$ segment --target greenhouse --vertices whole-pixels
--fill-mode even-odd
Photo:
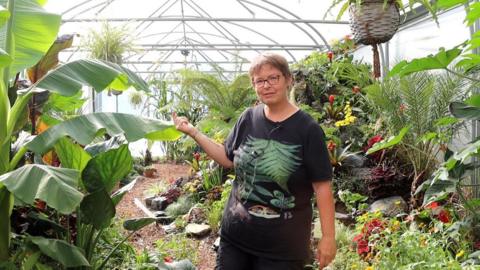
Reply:
[[[0,5],[0,269],[197,269],[201,270],[334,269],[480,269],[480,31],[480,2],[471,0],[323,0],[246,0],[5,0]]]

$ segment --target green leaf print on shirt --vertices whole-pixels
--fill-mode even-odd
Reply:
[[[258,196],[269,198],[267,200],[271,205],[281,209],[293,208],[295,199],[290,193],[287,183],[291,175],[297,168],[300,164],[301,158],[297,156],[297,152],[301,145],[292,145],[284,144],[274,140],[258,139],[249,136],[247,140],[236,152],[236,157],[235,164],[237,176],[241,182],[240,193],[242,198],[265,203]],[[268,186],[261,186],[260,183],[276,183],[282,191],[276,190],[273,193],[265,188]]]

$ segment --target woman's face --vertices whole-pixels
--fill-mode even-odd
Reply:
[[[288,88],[291,83],[292,79],[291,77],[286,78],[281,71],[274,67],[268,64],[264,64],[253,76],[253,84],[257,95],[262,102],[267,105],[274,105],[279,104],[283,102],[288,101]]]

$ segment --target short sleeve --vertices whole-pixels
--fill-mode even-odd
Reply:
[[[248,110],[244,111],[237,121],[224,142],[224,146],[227,157],[232,162],[234,158],[234,152],[241,144],[246,135],[250,112],[251,112],[251,109],[246,109]]]
[[[304,150],[304,158],[306,166],[307,171],[308,179],[313,182],[320,181],[327,181],[332,179],[332,168],[329,157],[327,148],[325,142],[325,136],[323,131],[317,123],[313,123],[308,130],[307,141],[306,146]]]

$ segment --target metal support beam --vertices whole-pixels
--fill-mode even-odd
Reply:
[[[195,17],[187,17],[183,18],[179,17],[153,17],[151,18],[109,18],[108,21],[111,22],[141,21],[145,21],[172,22],[181,22],[185,21],[192,22],[247,22],[256,23],[260,22],[279,23],[300,23],[323,24],[349,24],[349,21],[322,20],[293,19],[287,19],[265,18],[217,18]],[[80,18],[78,19],[66,19],[62,20],[63,23],[74,22],[99,22],[103,20],[99,18]]]

